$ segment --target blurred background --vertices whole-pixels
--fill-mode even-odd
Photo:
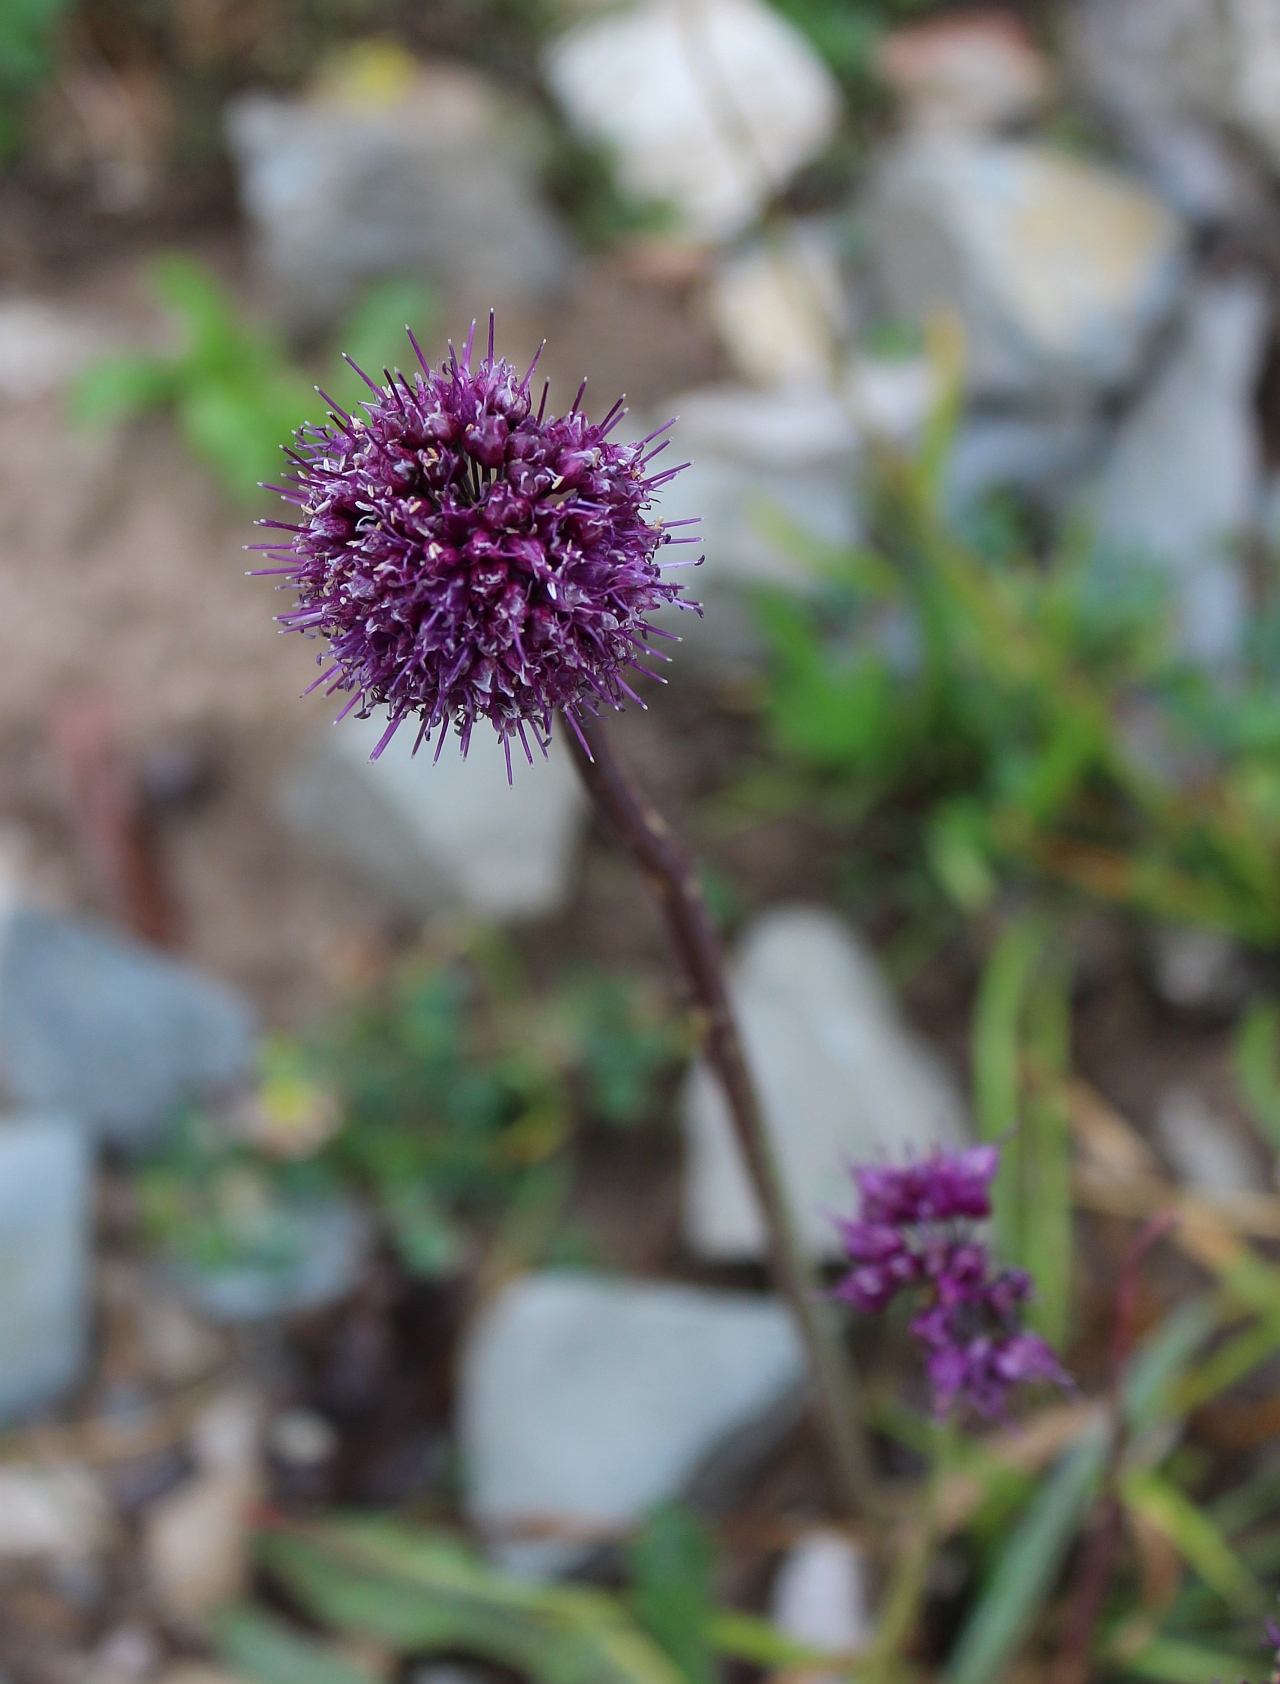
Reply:
[[[544,338],[552,405],[601,415],[625,391],[631,438],[678,414],[660,515],[704,523],[668,685],[615,723],[619,752],[689,842],[727,946],[747,1045],[810,1255],[834,1280],[851,1163],[983,1138],[1010,1142],[996,1210],[1000,1252],[1037,1276],[1035,1319],[1092,1396],[1106,1385],[1112,1291],[1136,1222],[1167,1207],[1183,1213],[1139,1294],[1177,1400],[1148,1424],[1105,1671],[1190,1684],[1261,1671],[1254,1635],[1262,1589],[1280,1573],[1280,1193],[1280,0],[1035,0],[989,8],[881,0],[0,0],[0,1679],[5,1684],[661,1684],[831,1677],[868,1639],[884,1544],[843,1515],[810,1410],[792,1324],[769,1291],[762,1230],[646,887],[591,819],[563,745],[508,786],[500,748],[478,737],[469,761],[366,757],[383,729],[312,695],[315,646],[277,633],[272,581],[244,576],[291,430],[362,394],[342,351],[373,372],[408,363],[407,322],[432,360],[495,307],[499,350],[523,368]],[[973,1455],[897,1677],[1045,1678],[1071,1536],[1041,1556],[997,1642],[974,1613],[1093,1406],[1059,1401]],[[900,1508],[920,1482],[929,1402],[900,1321],[851,1326],[879,1474]],[[418,1532],[328,1531],[336,1511],[412,1522]],[[557,1603],[564,1574],[600,1588],[603,1602]]]

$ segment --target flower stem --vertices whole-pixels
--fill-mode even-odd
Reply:
[[[928,1585],[929,1573],[938,1539],[938,1526],[943,1493],[953,1459],[955,1428],[950,1417],[934,1426],[930,1468],[920,1508],[883,1597],[874,1641],[865,1661],[865,1676],[873,1679],[893,1675],[905,1646],[913,1638]]]
[[[703,1055],[722,1086],[735,1134],[766,1222],[775,1282],[790,1305],[806,1347],[829,1449],[845,1503],[854,1511],[869,1514],[873,1509],[871,1465],[862,1428],[853,1368],[802,1249],[753,1079],[747,1065],[728,994],[721,945],[689,858],[663,819],[646,801],[617,757],[601,720],[587,716],[569,724],[568,735],[583,782],[602,820],[648,878],[664,914],[670,938],[682,965],[693,1000],[705,1021]]]

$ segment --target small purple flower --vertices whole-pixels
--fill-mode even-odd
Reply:
[[[492,315],[487,356],[472,368],[473,329],[464,349],[433,370],[410,333],[420,366],[411,377],[388,373],[356,416],[333,407],[328,425],[303,427],[290,454],[297,470],[291,488],[275,487],[302,510],[299,523],[263,522],[289,535],[264,548],[299,594],[296,607],[278,618],[285,629],[327,639],[326,670],[312,687],[353,693],[343,713],[386,706],[389,722],[375,759],[407,717],[419,721],[415,747],[454,726],[465,755],[476,720],[488,719],[510,755],[513,734],[533,761],[527,731],[545,751],[556,709],[576,727],[575,714],[638,699],[622,675],[655,652],[647,640],[673,636],[650,625],[649,616],[670,601],[694,608],[661,574],[656,552],[679,538],[647,513],[656,490],[680,469],[651,470],[661,429],[636,445],[613,443],[606,437],[625,412],[620,401],[597,426],[580,411],[581,389],[569,414],[558,418],[533,410],[529,380],[494,355]]]
[[[862,1216],[865,1221],[900,1224],[946,1221],[958,1217],[977,1219],[990,1215],[989,1188],[999,1166],[999,1150],[994,1146],[979,1146],[955,1153],[936,1152],[928,1158],[902,1167],[860,1166],[853,1173],[862,1196]]]
[[[935,1152],[930,1158],[899,1168],[860,1165],[853,1173],[862,1197],[859,1220],[837,1222],[852,1269],[835,1293],[866,1314],[880,1314],[903,1288],[923,1282],[930,1293],[927,1305],[911,1322],[911,1331],[926,1350],[926,1371],[933,1390],[936,1414],[944,1417],[956,1403],[967,1403],[985,1416],[1002,1417],[1012,1386],[1044,1380],[1069,1388],[1072,1382],[1047,1342],[1021,1326],[1021,1308],[1034,1292],[1030,1276],[1019,1268],[993,1272],[987,1247],[972,1237],[967,1225],[990,1214],[990,1186],[1000,1164],[998,1147],[984,1146],[957,1153]]]

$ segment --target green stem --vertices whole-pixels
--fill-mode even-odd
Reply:
[[[937,1537],[944,1486],[953,1458],[955,1428],[950,1416],[934,1428],[931,1468],[926,1482],[921,1511],[906,1549],[898,1560],[883,1598],[875,1640],[859,1677],[875,1678],[890,1674],[914,1632],[928,1584],[928,1577]]]

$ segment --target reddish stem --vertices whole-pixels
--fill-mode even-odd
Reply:
[[[727,988],[722,948],[691,861],[665,822],[643,797],[615,754],[602,721],[588,716],[569,722],[568,738],[584,783],[603,822],[646,875],[662,909],[671,941],[681,962],[692,997],[704,1021],[703,1055],[721,1083],[739,1146],[766,1221],[774,1279],[791,1308],[806,1345],[832,1459],[848,1506],[866,1513],[871,1510],[871,1467],[862,1431],[852,1367],[822,1301],[798,1237],[755,1086],[745,1058]]]

